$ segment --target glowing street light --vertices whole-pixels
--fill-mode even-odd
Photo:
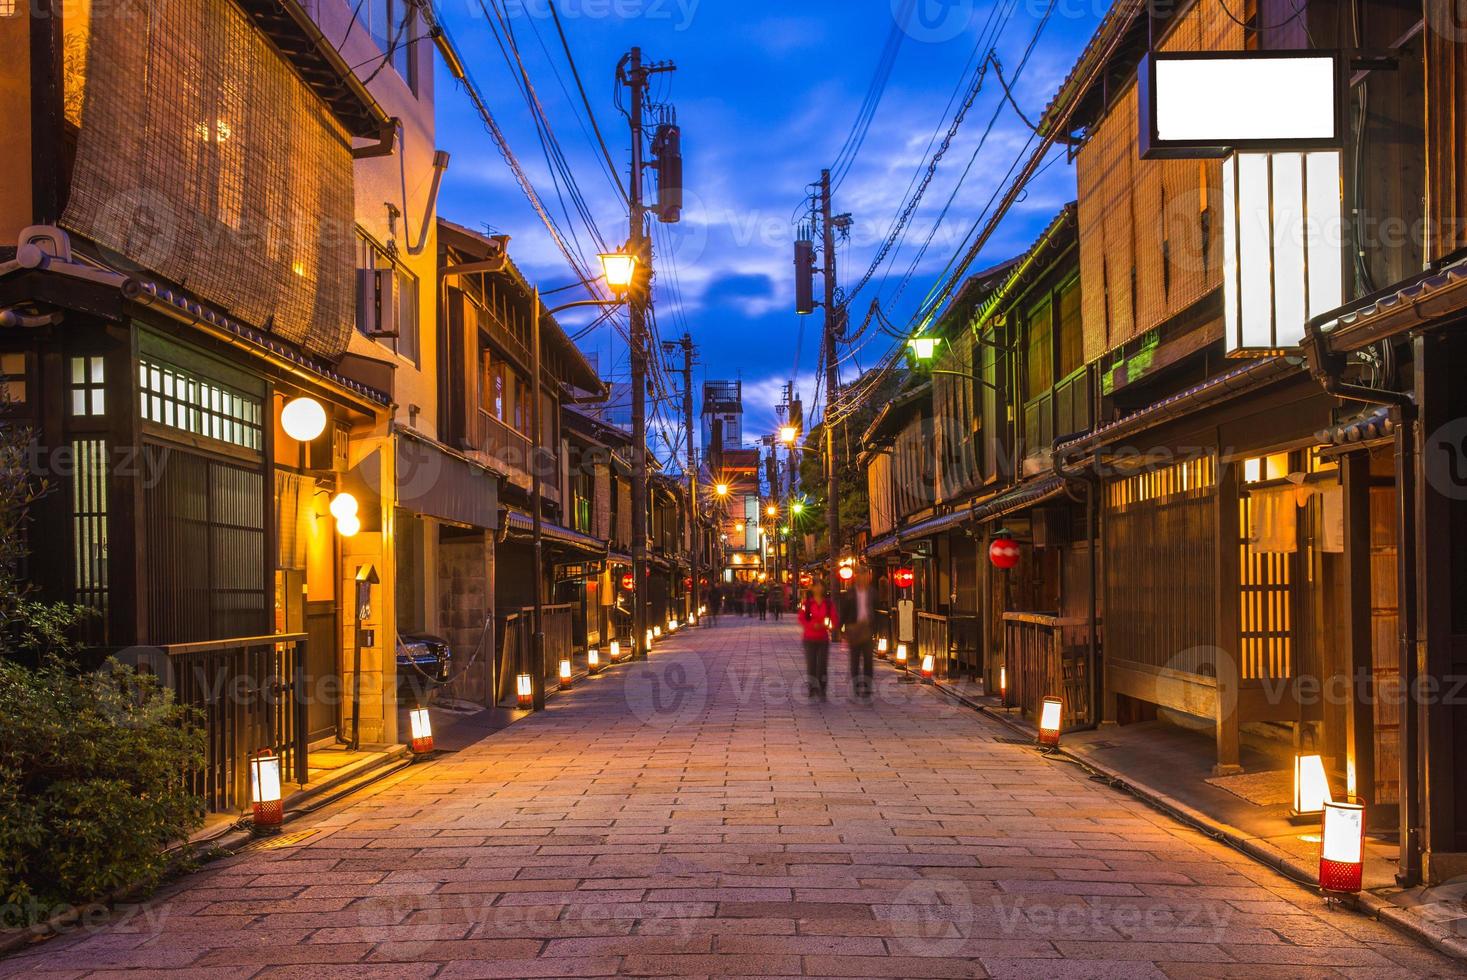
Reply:
[[[777,517],[779,513],[779,509],[777,505],[771,504],[766,507],[766,516],[773,518]]]
[[[634,281],[638,260],[635,255],[627,253],[603,253],[598,256],[608,285],[613,292],[619,294],[624,293],[630,289]]]
[[[789,425],[781,427],[779,434],[780,441],[787,445],[793,445],[798,437],[798,429],[794,426]]]
[[[792,513],[796,516],[800,515],[804,512],[805,506],[802,501],[795,501],[791,506]]]
[[[908,339],[908,346],[917,360],[925,362],[931,360],[935,354],[938,338],[931,336],[921,336]]]
[[[727,497],[730,491],[729,484],[720,482],[715,485],[715,493],[719,498]]]

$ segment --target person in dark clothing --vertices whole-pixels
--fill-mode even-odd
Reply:
[[[823,583],[816,581],[812,586],[810,594],[800,605],[797,618],[802,628],[802,637],[809,682],[809,696],[813,699],[826,700],[829,649],[831,635],[838,625],[838,614],[834,604],[826,598]]]
[[[761,588],[756,595],[755,603],[759,620],[764,621],[768,619],[769,593],[768,588]]]
[[[870,568],[861,565],[857,570],[852,587],[840,595],[839,616],[840,631],[847,644],[850,661],[850,670],[855,698],[868,702],[872,693],[873,677],[874,624],[879,595],[872,583]]]

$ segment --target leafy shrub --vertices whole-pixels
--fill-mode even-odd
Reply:
[[[188,791],[183,775],[203,761],[203,738],[180,705],[154,680],[110,659],[96,672],[79,672],[53,657],[33,668],[0,658],[0,899],[4,904],[4,926],[16,926],[48,917],[62,905],[88,902],[128,886],[150,887],[158,882],[168,866],[162,851],[203,823],[203,801]]]

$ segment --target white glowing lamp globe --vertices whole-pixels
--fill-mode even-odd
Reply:
[[[354,514],[350,514],[336,519],[336,528],[339,535],[346,538],[354,537],[361,530],[361,523],[359,518]]]
[[[351,493],[343,492],[336,495],[331,501],[329,507],[330,513],[339,520],[348,517],[358,515],[359,507],[357,500]]]
[[[300,442],[310,442],[319,437],[325,429],[327,422],[327,416],[322,404],[313,398],[303,396],[292,399],[285,404],[281,412],[281,420],[282,428],[291,439]]]

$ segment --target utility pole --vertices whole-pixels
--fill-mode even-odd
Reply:
[[[681,350],[683,357],[682,373],[683,379],[683,410],[686,439],[686,467],[689,491],[689,525],[691,537],[691,563],[690,616],[698,615],[700,589],[700,557],[701,545],[698,524],[698,488],[696,454],[694,442],[694,407],[692,381],[692,368],[694,360],[694,347],[690,334],[685,332],[680,341],[663,341],[665,351]]]
[[[834,430],[833,411],[839,379],[836,338],[840,311],[836,303],[836,257],[830,170],[822,170],[820,185],[820,206],[825,288],[824,317],[824,344],[826,399],[824,419],[826,443],[827,487],[827,519],[829,542],[829,595],[835,595],[838,584],[836,574],[839,540],[839,483]]]
[[[631,168],[629,186],[629,249],[646,268],[640,279],[647,284],[645,289],[634,285],[629,293],[630,355],[632,402],[633,481],[632,486],[632,549],[634,584],[632,648],[639,659],[648,657],[646,640],[648,579],[647,570],[648,468],[646,440],[646,393],[648,364],[647,311],[651,301],[650,289],[652,269],[651,245],[646,226],[646,208],[643,197],[644,155],[644,119],[648,81],[653,74],[675,70],[670,62],[643,64],[640,47],[633,47],[617,68],[618,81],[630,89]]]

